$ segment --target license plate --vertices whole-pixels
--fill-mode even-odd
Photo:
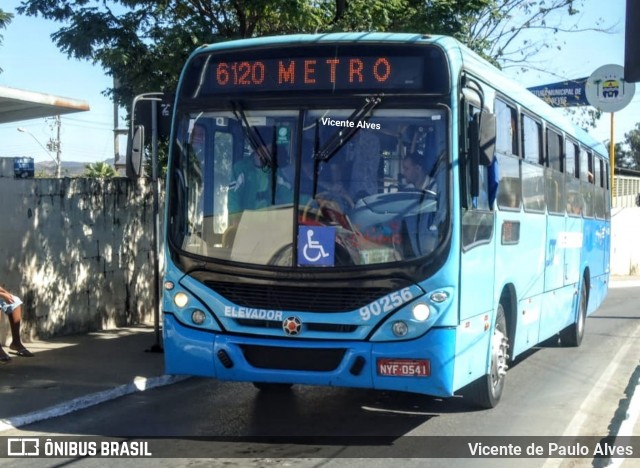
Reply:
[[[430,375],[430,362],[427,360],[399,359],[377,359],[377,367],[378,375],[385,376],[413,376],[422,377]]]

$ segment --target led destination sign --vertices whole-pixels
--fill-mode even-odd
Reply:
[[[236,53],[222,52],[205,52],[196,56],[188,63],[182,84],[181,95],[186,98],[208,97],[253,93],[264,93],[297,91],[302,92],[393,92],[404,93],[427,92],[437,94],[447,93],[449,89],[449,79],[447,61],[442,51],[434,47],[414,47],[410,46],[378,47],[369,44],[365,47],[298,47],[264,50],[243,50]]]
[[[416,89],[422,86],[423,60],[418,57],[361,57],[276,59],[221,62],[209,67],[213,77],[208,80],[211,86],[209,91],[214,93],[244,90],[261,91],[318,89],[386,89],[401,88]]]

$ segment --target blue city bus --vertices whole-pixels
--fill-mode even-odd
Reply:
[[[167,177],[165,267],[162,308],[166,372],[253,383],[260,390],[277,390],[300,384],[395,390],[444,397],[462,394],[474,405],[491,409],[500,401],[508,366],[514,358],[548,338],[558,337],[563,346],[579,346],[583,338],[586,317],[595,311],[606,297],[609,274],[610,208],[608,156],[603,146],[455,39],[440,36],[373,33],[348,33],[247,39],[200,47],[190,56],[180,78],[174,106]]]

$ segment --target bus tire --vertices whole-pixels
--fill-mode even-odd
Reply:
[[[508,348],[507,325],[503,306],[501,302],[498,306],[496,318],[496,322],[491,340],[491,352],[489,373],[478,379],[469,385],[465,396],[468,398],[477,406],[484,409],[490,409],[495,407],[499,402],[503,392],[507,368],[508,356],[507,352]]]
[[[580,299],[578,309],[576,316],[575,322],[560,332],[560,338],[562,346],[567,347],[579,347],[583,339],[586,317],[587,302],[586,283],[583,282],[580,293]]]
[[[253,382],[254,387],[263,392],[268,392],[272,393],[283,392],[287,391],[291,388],[293,384],[289,383],[284,383],[262,382]]]

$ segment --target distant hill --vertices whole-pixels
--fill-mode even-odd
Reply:
[[[93,162],[86,162],[66,161],[62,160],[61,177],[80,177],[84,175],[85,167]],[[55,177],[56,165],[54,161],[44,161],[35,163],[35,173],[36,177]],[[103,161],[113,166],[114,160],[115,159],[111,158]]]

